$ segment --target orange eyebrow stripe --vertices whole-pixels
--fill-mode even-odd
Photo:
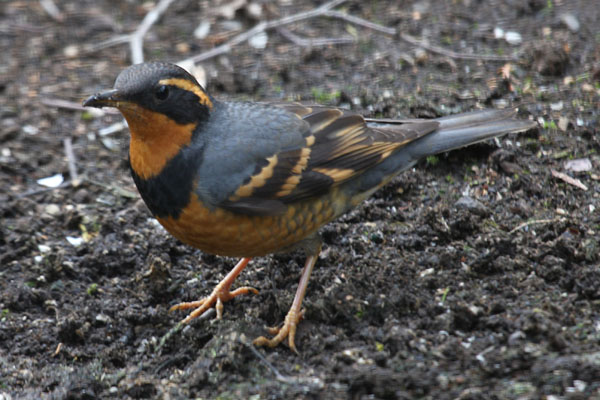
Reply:
[[[192,92],[199,98],[199,102],[204,105],[211,109],[213,108],[213,104],[209,97],[202,88],[190,81],[185,79],[179,78],[160,79],[159,83],[163,85],[170,85],[175,86],[181,89]]]

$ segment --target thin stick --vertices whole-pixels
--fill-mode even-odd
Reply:
[[[69,110],[83,111],[87,109],[79,103],[70,101],[57,98],[43,98],[39,101],[45,105],[58,108],[71,109]]]
[[[130,35],[130,46],[132,54],[132,64],[136,64],[144,62],[143,47],[143,39],[146,34],[155,22],[156,23],[174,0],[161,0],[152,10],[147,13],[142,22],[138,27],[135,32]]]
[[[351,44],[357,41],[351,37],[343,38],[304,38],[299,36],[295,34],[289,30],[283,27],[277,28],[277,32],[296,45],[302,47],[316,47],[332,45],[345,44]]]
[[[431,52],[446,56],[455,59],[464,59],[488,61],[513,61],[518,60],[516,56],[487,55],[459,53],[445,49],[441,47],[429,44],[410,35],[405,33],[401,33],[399,38],[411,44]]]
[[[533,220],[525,222],[519,225],[510,231],[509,230],[509,234],[511,234],[525,227],[527,227],[533,225],[539,225],[552,223],[561,221],[563,219],[559,217],[560,218],[549,219]]]
[[[129,42],[131,35],[129,34],[125,34],[123,35],[119,35],[100,42],[92,45],[87,45],[84,47],[85,51],[90,52],[95,52],[105,48],[111,47],[116,45]]]
[[[420,47],[428,51],[456,59],[469,59],[489,61],[512,61],[517,60],[515,56],[484,55],[459,53],[437,46],[431,45],[410,35],[405,33],[401,33],[399,38],[415,46]],[[341,19],[353,24],[361,26],[389,35],[393,36],[397,34],[397,30],[393,28],[387,27],[358,17],[334,10],[329,10],[323,14],[327,16]]]
[[[66,154],[71,182],[74,187],[78,186],[80,181],[78,175],[76,167],[76,161],[72,145],[72,141],[70,137],[66,137],[63,141],[65,153]]]
[[[70,181],[66,181],[55,187],[48,187],[37,189],[35,189],[22,193],[16,195],[15,198],[20,199],[51,191],[68,187],[72,186],[72,182]]]
[[[286,25],[303,20],[312,18],[323,15],[332,8],[336,7],[347,0],[333,0],[322,5],[315,9],[299,13],[278,19],[266,22],[260,22],[251,29],[234,37],[225,43],[208,51],[204,52],[181,61],[179,64],[197,63],[217,56],[223,54],[230,52],[234,46],[246,41],[255,35],[264,31]]]
[[[59,22],[63,21],[64,17],[60,10],[56,5],[53,0],[40,0],[40,4],[41,6],[47,14],[55,20]]]
[[[263,356],[252,344],[247,342],[244,338],[240,337],[238,340],[244,345],[274,374],[277,381],[288,384],[297,385],[307,385],[313,387],[323,387],[324,383],[320,378],[307,376],[301,377],[297,377],[287,376],[280,373],[278,369]]]
[[[80,103],[57,98],[41,98],[39,102],[47,106],[71,110],[80,111],[86,111],[90,112],[94,114],[102,115],[107,114],[119,114],[119,112],[115,109],[106,108],[102,110],[83,107]]]
[[[324,13],[325,16],[327,16],[344,20],[350,23],[368,28],[391,36],[396,35],[397,31],[396,29],[377,24],[367,20],[351,15],[341,12],[333,10],[329,10]]]
[[[562,180],[567,183],[574,186],[586,191],[588,190],[588,187],[582,183],[579,179],[573,178],[566,174],[555,170],[551,168],[551,172],[552,176]]]

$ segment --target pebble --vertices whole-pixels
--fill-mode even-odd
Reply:
[[[69,45],[65,47],[63,51],[63,55],[68,58],[74,58],[78,56],[79,54],[79,50],[77,46],[75,45]]]
[[[95,320],[99,323],[104,324],[108,324],[106,323],[110,322],[110,317],[104,314],[98,314],[95,318]]]
[[[580,28],[580,24],[578,20],[573,14],[569,13],[565,13],[560,16],[560,19],[570,31],[574,32],[578,32]]]
[[[455,207],[460,209],[464,209],[476,215],[485,216],[489,214],[489,210],[485,205],[478,201],[472,198],[467,196],[463,196],[455,203]]]
[[[261,32],[253,36],[248,40],[248,44],[252,47],[256,49],[262,49],[266,48],[268,41],[268,36],[266,32]]]
[[[193,36],[197,39],[201,40],[207,37],[210,31],[211,25],[209,20],[207,19],[203,19],[194,31]]]
[[[512,31],[507,31],[504,36],[504,38],[509,44],[514,45],[518,45],[522,43],[522,36],[520,33]]]
[[[45,207],[44,211],[48,214],[54,216],[58,215],[60,212],[60,208],[58,205],[54,204],[49,204]]]
[[[42,186],[53,188],[60,186],[64,181],[64,177],[60,174],[57,174],[52,176],[44,178],[39,179],[38,178],[37,183]]]
[[[38,244],[38,249],[40,252],[41,253],[45,253],[50,252],[51,248],[50,246],[42,244],[40,244],[39,246]]]

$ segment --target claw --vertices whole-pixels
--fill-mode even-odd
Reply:
[[[297,354],[299,354],[295,345],[295,335],[298,323],[302,320],[304,313],[304,309],[298,313],[291,308],[285,319],[285,321],[282,327],[268,327],[267,330],[269,334],[275,336],[271,339],[269,339],[264,336],[260,336],[253,341],[253,344],[257,346],[265,346],[273,348],[278,345],[287,337],[289,347]]]
[[[220,283],[216,285],[213,291],[209,296],[194,302],[185,302],[177,304],[171,307],[169,311],[190,309],[194,309],[181,323],[185,324],[189,322],[193,319],[202,315],[214,305],[217,313],[217,319],[221,319],[223,312],[223,303],[228,301],[240,295],[249,293],[258,294],[258,290],[251,287],[240,287],[230,292],[230,288],[234,281],[249,262],[251,258],[243,258],[229,273]]]
[[[295,337],[297,325],[303,317],[305,311],[300,309],[307,287],[310,276],[317,259],[320,249],[320,245],[315,253],[307,258],[295,296],[291,307],[286,316],[284,324],[281,328],[267,328],[270,334],[275,336],[271,339],[261,336],[252,341],[255,346],[262,346],[275,347],[283,341],[287,336],[289,346],[294,352],[298,354],[295,344]]]

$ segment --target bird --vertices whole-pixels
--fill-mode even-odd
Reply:
[[[163,62],[150,62],[129,66],[118,75],[112,89],[92,95],[83,102],[84,107],[116,107],[126,120],[130,131],[129,158],[130,170],[137,189],[151,213],[170,234],[184,243],[210,254],[241,258],[234,268],[216,285],[211,294],[199,300],[175,305],[170,310],[192,310],[182,323],[187,323],[215,307],[218,320],[222,317],[224,303],[240,295],[259,292],[251,287],[232,288],[234,281],[254,257],[304,250],[306,259],[292,304],[281,326],[266,329],[271,337],[261,336],[254,340],[254,345],[274,347],[287,340],[289,348],[297,353],[295,338],[297,327],[303,316],[302,304],[310,276],[322,247],[318,231],[324,225],[358,205],[401,172],[411,168],[422,158],[466,146],[505,134],[530,130],[536,126],[534,121],[516,118],[516,109],[484,109],[433,119],[370,119],[352,111],[331,106],[303,104],[296,102],[242,102],[217,100],[206,91],[191,74],[175,64]]]

